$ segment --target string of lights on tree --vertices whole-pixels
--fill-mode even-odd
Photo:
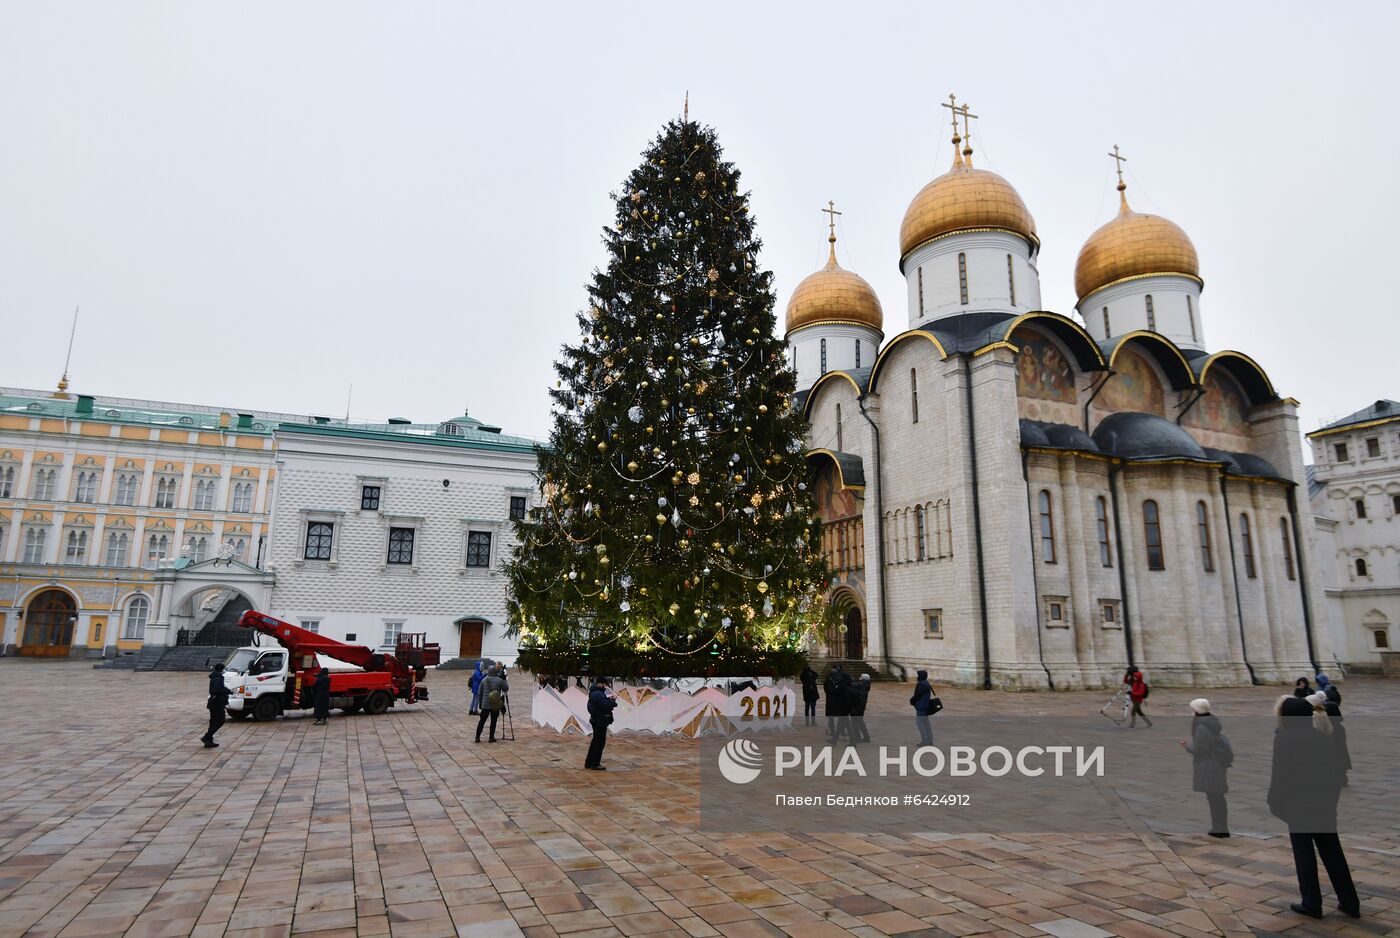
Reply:
[[[581,338],[557,360],[549,445],[539,450],[540,502],[516,527],[518,549],[507,567],[511,590],[511,625],[525,649],[549,653],[553,662],[604,652],[610,660],[633,658],[641,673],[696,673],[695,656],[777,662],[797,661],[808,632],[825,624],[830,613],[820,595],[830,575],[819,548],[819,528],[802,458],[804,421],[793,401],[795,378],[775,333],[773,277],[756,264],[761,246],[735,166],[724,160],[713,129],[683,119],[667,124],[614,198],[617,217],[603,233],[609,261],[588,286],[589,306],[577,316]]]

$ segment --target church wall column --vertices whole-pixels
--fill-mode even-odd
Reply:
[[[1309,497],[1302,453],[1302,439],[1297,414],[1298,402],[1290,397],[1255,407],[1250,416],[1254,453],[1269,461],[1281,474],[1294,483],[1296,517],[1292,521],[1300,534],[1295,545],[1295,562],[1298,566],[1298,582],[1290,582],[1307,608],[1307,619],[1295,625],[1306,650],[1306,628],[1311,630],[1314,648],[1320,662],[1332,660],[1333,654],[1326,625],[1328,615],[1319,562],[1307,533],[1314,529],[1315,519]]]
[[[1153,495],[1150,484],[1144,491],[1136,470],[1131,465],[1125,465],[1115,481],[1119,491],[1119,507],[1121,526],[1119,541],[1122,549],[1123,582],[1126,590],[1124,603],[1131,611],[1131,620],[1125,623],[1125,630],[1131,629],[1135,663],[1140,667],[1145,667],[1153,661],[1157,653],[1154,631],[1147,627],[1151,609],[1144,607],[1144,578],[1149,575],[1144,552],[1142,517],[1142,505],[1145,498]]]
[[[1064,514],[1066,540],[1064,554],[1070,572],[1071,605],[1073,609],[1073,663],[1076,673],[1073,678],[1075,685],[1085,684],[1085,674],[1097,674],[1097,667],[1094,640],[1098,627],[1097,600],[1089,581],[1089,563],[1098,563],[1098,547],[1096,527],[1092,527],[1093,535],[1086,534],[1086,524],[1097,525],[1090,515],[1086,517],[1086,506],[1081,487],[1083,483],[1078,470],[1078,457],[1067,455],[1061,459],[1061,489],[1064,494]]]
[[[1170,477],[1168,502],[1174,538],[1178,545],[1176,556],[1168,561],[1177,594],[1177,601],[1169,616],[1153,624],[1157,628],[1170,628],[1170,619],[1177,618],[1185,644],[1178,647],[1177,660],[1184,666],[1181,677],[1189,684],[1211,684],[1212,670],[1202,633],[1204,627],[1200,597],[1202,573],[1195,510],[1195,500],[1188,492],[1194,467],[1178,466],[1167,471]]]
[[[1211,542],[1215,572],[1212,593],[1218,595],[1221,611],[1220,627],[1224,635],[1223,641],[1229,649],[1231,661],[1240,663],[1245,672],[1241,677],[1248,678],[1246,663],[1252,664],[1256,658],[1268,650],[1255,644],[1241,641],[1241,607],[1238,601],[1236,560],[1238,552],[1235,533],[1220,485],[1218,474],[1210,486],[1206,501],[1211,529]]]
[[[980,505],[987,609],[987,629],[993,684],[1002,687],[1045,687],[1050,682],[1041,658],[1040,615],[1032,583],[1024,574],[1035,556],[1030,537],[1030,524],[1021,469],[1021,455],[1014,352],[1006,348],[998,348],[970,359],[977,459],[977,487]]]
[[[892,611],[885,607],[884,579],[886,571],[881,549],[882,523],[880,511],[884,493],[882,483],[881,448],[882,440],[877,441],[875,428],[880,422],[880,401],[877,394],[868,394],[860,403],[857,412],[864,414],[864,418],[857,417],[846,432],[861,439],[861,451],[865,473],[863,542],[865,581],[865,626],[867,634],[868,659],[873,663],[882,663],[883,658],[893,652],[886,646],[883,625],[892,631],[895,626],[892,617],[885,621]]]

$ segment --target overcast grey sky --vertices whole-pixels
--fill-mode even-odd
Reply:
[[[72,307],[84,310],[71,366],[76,391],[340,416],[353,382],[355,418],[439,420],[463,409],[526,436],[546,433],[552,358],[573,332],[590,270],[604,261],[598,231],[611,217],[609,196],[689,88],[692,116],[712,124],[751,189],[764,263],[776,273],[780,314],[790,289],[824,260],[823,204],[833,198],[842,211],[840,261],[872,281],[885,306],[887,336],[907,324],[896,237],[909,198],[950,161],[943,101],[951,90],[977,111],[977,161],[1015,184],[1037,220],[1045,307],[1071,314],[1073,261],[1083,240],[1115,210],[1107,149],[1123,146],[1134,207],[1173,218],[1196,242],[1206,287],[1200,308],[1208,347],[1247,351],[1302,405],[1304,430],[1381,397],[1400,397],[1394,376],[1400,321],[1387,294],[1396,277],[1398,5],[1334,3],[873,4],[763,3],[648,4],[289,3],[5,3],[0,4],[0,384],[50,388],[60,375]]]

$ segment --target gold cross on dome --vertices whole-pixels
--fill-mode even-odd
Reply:
[[[835,217],[844,213],[834,209],[834,201],[829,201],[828,208],[820,210],[821,212],[829,215],[829,224],[830,228],[829,241],[834,243],[836,239],[835,228]]]
[[[1121,155],[1119,151],[1119,146],[1115,144],[1112,151],[1108,155],[1116,161],[1116,170],[1118,178],[1118,187],[1120,191],[1126,188],[1123,178],[1123,169],[1122,164],[1127,161],[1127,158]]]
[[[958,138],[958,116],[960,112],[960,108],[957,104],[955,94],[949,93],[949,103],[943,103],[939,106],[950,109],[952,115],[954,137]]]
[[[970,113],[970,106],[965,103],[955,110],[955,120],[957,113],[961,113],[963,118],[964,156],[970,157],[972,153],[970,121],[979,117]]]

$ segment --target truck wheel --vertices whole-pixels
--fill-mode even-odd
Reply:
[[[274,696],[268,695],[259,698],[253,709],[253,715],[255,720],[262,722],[274,720],[281,714],[281,706]]]
[[[235,721],[242,721],[247,719],[250,714],[248,710],[244,709],[235,710],[229,709],[227,712],[228,717]]]
[[[390,697],[385,691],[375,691],[369,695],[365,705],[365,708],[368,713],[374,715],[380,715],[386,712],[389,708],[392,702]]]

